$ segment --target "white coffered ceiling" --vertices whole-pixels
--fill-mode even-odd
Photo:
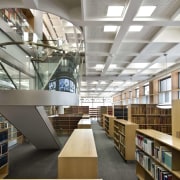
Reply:
[[[30,8],[38,9],[49,13],[44,13],[44,21],[47,26],[52,37],[52,39],[62,38],[69,43],[73,44],[72,47],[80,47],[80,43],[84,40],[85,52],[85,64],[82,71],[80,96],[84,97],[101,97],[110,96],[128,87],[133,84],[148,80],[164,70],[165,70],[165,52],[167,55],[167,67],[179,67],[180,59],[180,0],[60,0],[33,0],[31,5],[28,0],[18,0],[22,7],[27,7],[27,3]],[[108,6],[123,6],[124,8],[121,16],[107,16]],[[144,16],[138,17],[137,14],[142,6],[154,6],[155,9],[151,16]],[[117,26],[116,31],[114,32],[104,32],[104,26]],[[142,29],[139,31],[128,31],[131,26]],[[76,27],[67,25],[67,21],[73,23]],[[82,45],[79,51],[83,51]],[[3,0],[4,4],[8,1]]]

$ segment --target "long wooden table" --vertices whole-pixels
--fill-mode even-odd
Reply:
[[[70,179],[97,179],[98,175],[98,158],[95,143],[92,129],[75,129],[71,135],[60,153],[58,157],[58,178],[61,179],[65,178],[65,179],[69,178]]]
[[[91,120],[89,119],[80,119],[80,121],[78,123],[78,128],[81,129],[90,129],[91,127]]]

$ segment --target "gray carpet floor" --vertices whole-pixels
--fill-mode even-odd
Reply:
[[[28,143],[23,143],[25,144],[15,146],[14,148],[9,151],[9,175],[5,178],[12,179],[24,179],[22,178],[31,179],[57,179],[57,157],[60,151],[58,150],[55,151],[51,150],[37,150],[32,144]],[[98,125],[96,121],[92,121],[92,127],[94,134],[95,141],[98,155],[98,176],[104,180],[136,180],[135,169],[135,162],[125,162],[121,157],[117,150],[114,147],[113,140],[107,137],[103,129]],[[68,138],[68,136],[61,136],[60,139],[61,144],[64,145]]]

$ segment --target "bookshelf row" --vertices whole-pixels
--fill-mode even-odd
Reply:
[[[178,138],[174,137],[158,131],[148,129],[144,130],[142,130],[138,129],[137,131],[136,129],[136,137],[135,141],[136,145],[136,158],[137,164],[136,169],[136,173],[139,179],[147,179],[167,180],[171,179],[175,180],[180,179],[180,166],[179,162],[180,154],[180,142]]]
[[[1,129],[0,132],[0,177],[1,179],[5,178],[8,174],[8,129]]]
[[[89,106],[71,106],[67,108],[64,108],[64,114],[89,114]]]
[[[157,130],[171,135],[172,133],[172,122],[171,113],[171,109],[160,109],[156,107],[156,104],[132,104],[128,105],[128,121],[138,124],[140,129],[149,129],[149,128]]]
[[[77,128],[78,123],[81,118],[82,120],[82,115],[78,114],[61,114],[57,115],[49,116],[49,118],[55,130],[58,135],[66,134],[70,134],[74,131],[73,130]]]
[[[103,114],[112,115],[113,114],[112,110],[112,106],[100,106],[96,109],[98,109],[97,112],[98,116],[97,117],[98,123],[101,124],[99,125],[103,127]]]
[[[97,113],[97,108],[89,108],[89,116],[92,117],[97,117],[98,111]]]
[[[136,129],[138,128],[138,125],[134,123],[129,122],[125,120],[115,119],[114,122],[114,144],[115,148],[119,151],[120,155],[122,156],[124,160],[135,160],[135,144],[134,142]]]
[[[103,116],[106,115],[111,115],[115,117],[115,119],[122,119],[138,124],[140,129],[145,129],[150,128],[166,133],[171,135],[172,133],[172,126],[171,109],[160,109],[156,107],[156,104],[131,104],[127,106],[123,105],[114,105],[114,107],[108,106],[104,106],[98,107],[98,121],[100,125],[104,128],[105,128],[105,124],[104,123],[105,121]]]

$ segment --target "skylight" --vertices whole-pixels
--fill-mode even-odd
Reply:
[[[117,28],[117,26],[104,26],[104,32],[116,32]]]
[[[150,17],[154,11],[156,7],[157,6],[141,6],[139,9],[138,13],[137,13],[136,17]]]
[[[133,25],[129,27],[129,32],[140,32],[142,30],[143,26],[137,25]]]
[[[109,6],[108,5],[107,16],[111,17],[122,16],[123,11],[124,7],[125,6]]]
[[[106,81],[101,81],[100,84],[107,84]]]
[[[97,70],[102,69],[104,68],[104,65],[102,64],[96,64],[95,69],[99,69]]]
[[[117,64],[110,64],[109,69],[116,69],[117,68]]]
[[[126,67],[129,68],[136,69],[134,68],[142,69],[148,66],[150,64],[148,63],[132,63]]]

